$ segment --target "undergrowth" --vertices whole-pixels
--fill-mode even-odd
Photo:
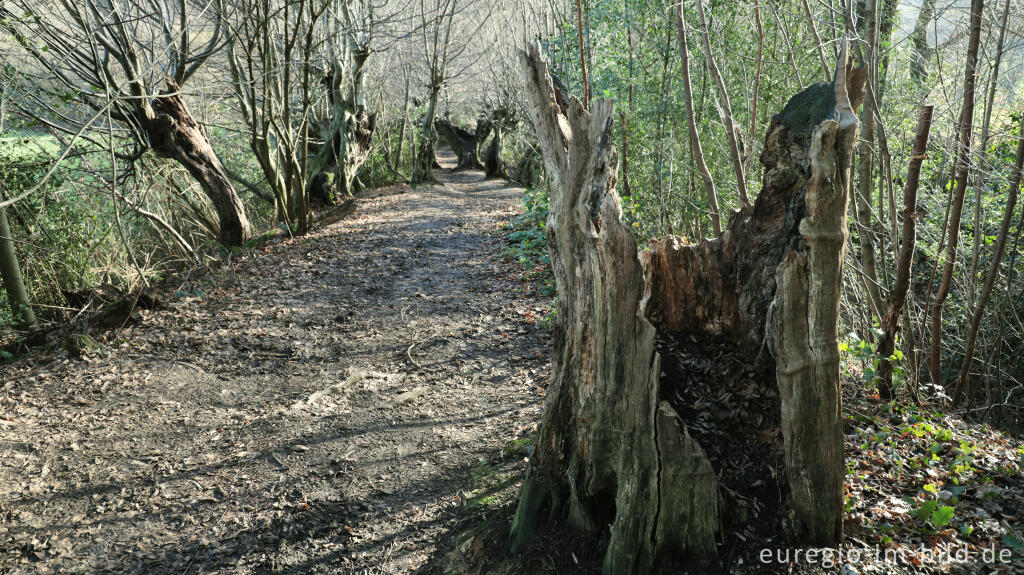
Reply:
[[[550,256],[546,241],[546,223],[549,211],[549,199],[545,187],[527,189],[522,200],[523,212],[516,216],[503,227],[507,237],[508,245],[503,252],[504,256],[520,263],[525,270],[521,278],[525,284],[525,289],[543,297],[552,298],[550,308],[541,320],[542,325],[553,326],[555,319],[555,301],[557,297],[557,291],[551,266]]]

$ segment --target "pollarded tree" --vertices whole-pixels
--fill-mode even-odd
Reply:
[[[453,63],[460,59],[467,59],[466,52],[477,40],[477,34],[490,18],[494,5],[476,0],[419,0],[419,22],[415,32],[425,72],[428,93],[426,111],[422,119],[420,139],[417,147],[411,180],[415,184],[434,180],[432,172],[435,162],[435,149],[438,138],[437,124],[439,99],[442,91],[448,83],[465,70],[454,70]]]
[[[369,62],[374,50],[375,29],[382,23],[377,21],[372,0],[334,0],[325,14],[326,24],[324,48],[328,71],[323,80],[326,91],[326,115],[320,119],[322,138],[325,142],[321,162],[324,171],[333,171],[336,191],[341,196],[351,196],[358,174],[368,157],[376,125],[377,114],[367,109],[366,79]]]
[[[218,214],[220,242],[238,246],[248,239],[250,231],[244,208],[212,146],[204,128],[191,113],[183,97],[182,87],[222,45],[221,27],[211,19],[212,30],[204,30],[201,23],[212,10],[211,5],[194,4],[189,0],[98,0],[87,2],[64,0],[41,4],[36,0],[3,0],[0,4],[0,23],[26,53],[28,60],[45,69],[45,76],[36,79],[61,99],[84,105],[89,113],[78,118],[63,112],[41,94],[25,106],[50,128],[74,135],[93,126],[107,132],[100,122],[116,122],[134,143],[137,151],[125,160],[134,160],[148,150],[181,164],[201,187]],[[23,71],[32,77],[36,72],[27,69]]]
[[[421,36],[421,49],[427,70],[428,87],[429,93],[426,112],[422,122],[422,129],[411,178],[414,184],[433,181],[433,167],[435,163],[435,147],[438,136],[435,125],[439,95],[444,85],[450,60],[452,43],[452,33],[458,4],[457,0],[420,0],[420,12],[421,24],[419,32]]]
[[[321,20],[333,0],[248,0],[229,2],[221,1],[217,11],[227,31],[231,85],[250,136],[250,145],[274,194],[276,218],[295,226],[298,233],[304,233],[309,223],[307,188],[310,177],[309,146],[315,93],[319,91],[319,65],[312,58],[314,40],[318,42]]]
[[[641,258],[616,193],[617,152],[613,142],[613,106],[609,100],[596,100],[588,111],[577,98],[557,93],[537,44],[523,55],[530,111],[551,183],[548,243],[559,295],[553,369],[543,420],[512,528],[513,547],[523,547],[545,521],[565,522],[572,528],[608,536],[603,568],[606,574],[669,572],[678,560],[716,554],[716,540],[728,516],[736,529],[741,504],[722,493],[750,488],[733,482],[720,443],[735,439],[702,433],[699,410],[686,400],[685,378],[670,378],[688,370],[691,379],[734,374],[753,390],[759,414],[735,423],[736,435],[749,436],[742,449],[776,453],[785,479],[775,488],[770,466],[756,478],[782,494],[794,520],[789,533],[795,542],[832,546],[842,541],[844,475],[838,337],[841,273],[846,241],[851,159],[858,125],[855,110],[862,96],[863,74],[850,68],[844,46],[832,82],[813,85],[794,97],[770,124],[761,156],[765,186],[755,202],[734,213],[722,236],[690,246],[677,236],[657,240]],[[784,440],[781,452],[767,439],[780,432]]]

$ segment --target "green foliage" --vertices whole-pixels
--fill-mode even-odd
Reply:
[[[63,304],[60,289],[89,283],[95,279],[91,269],[91,255],[101,245],[113,240],[97,216],[97,204],[88,197],[77,193],[70,187],[65,169],[55,172],[43,187],[7,209],[18,254],[27,287],[34,304],[45,306]],[[0,180],[4,185],[4,195],[10,197],[20,194],[36,185],[50,167],[52,159],[59,152],[59,144],[51,137],[29,132],[16,132],[0,137]],[[9,326],[12,321],[4,292],[0,289],[0,327]],[[69,162],[67,167],[76,167],[76,162]],[[44,318],[53,316],[44,312]]]
[[[526,190],[523,200],[524,212],[514,218],[509,227],[508,240],[510,245],[504,250],[504,255],[519,262],[531,270],[530,276],[536,278],[546,278],[541,294],[551,296],[555,294],[554,284],[551,279],[550,258],[546,241],[546,222],[549,211],[548,195],[544,188]]]
[[[846,375],[852,379],[859,380],[868,388],[877,391],[880,380],[879,367],[882,360],[887,359],[892,367],[894,389],[899,389],[904,383],[904,371],[900,363],[904,357],[902,351],[896,349],[889,357],[885,358],[877,352],[876,345],[862,339],[854,333],[850,333],[848,341],[840,342],[839,347],[843,360],[841,364]],[[857,373],[851,371],[848,359],[860,364],[861,370]],[[881,332],[877,330],[876,335],[880,336]]]

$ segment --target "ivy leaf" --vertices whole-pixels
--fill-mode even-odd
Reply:
[[[950,506],[941,506],[931,514],[931,522],[935,527],[940,528],[949,523],[954,514],[954,508]]]

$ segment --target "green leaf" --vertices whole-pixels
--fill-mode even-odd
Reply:
[[[935,527],[940,528],[949,523],[954,514],[954,508],[950,506],[941,506],[931,514],[931,522]]]
[[[916,514],[919,518],[924,519],[931,517],[938,507],[938,503],[933,500],[928,500],[920,503],[918,509],[916,510]]]

